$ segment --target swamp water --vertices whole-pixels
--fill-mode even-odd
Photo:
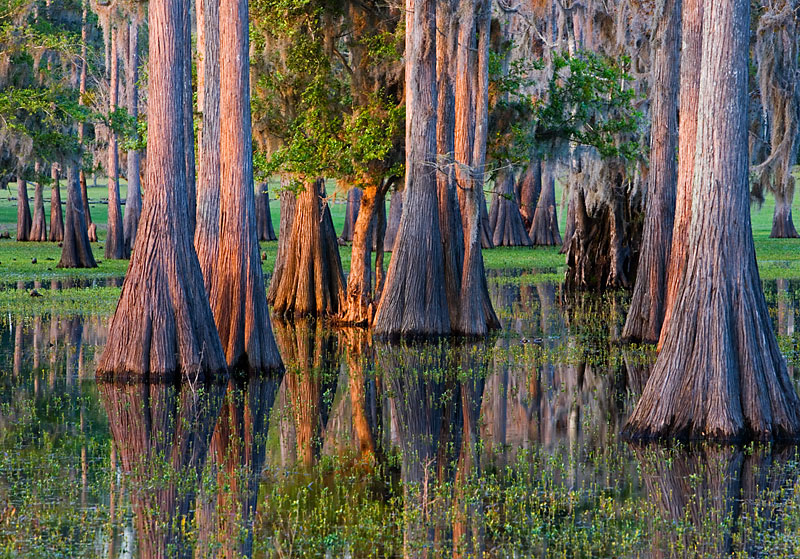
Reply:
[[[491,294],[504,328],[494,338],[476,343],[444,341],[398,345],[376,341],[360,329],[332,329],[316,322],[272,323],[287,371],[278,377],[238,379],[216,384],[115,384],[94,382],[94,367],[106,340],[109,316],[95,310],[12,313],[0,317],[0,556],[7,557],[466,557],[795,557],[800,556],[800,456],[796,447],[630,445],[617,438],[655,359],[651,347],[617,345],[627,303],[623,297],[587,298],[564,303],[558,286],[508,272],[490,278]],[[800,362],[795,324],[800,307],[800,282],[780,280],[764,283],[771,314],[792,372]]]

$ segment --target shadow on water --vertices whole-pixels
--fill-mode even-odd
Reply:
[[[530,281],[521,273],[489,281],[491,294],[504,328],[481,343],[443,340],[398,344],[373,340],[368,331],[307,320],[272,324],[287,371],[279,377],[232,379],[224,385],[123,384],[95,383],[94,366],[107,338],[107,318],[80,314],[3,315],[0,319],[0,556],[139,557],[524,557],[714,557],[718,556],[791,557],[800,553],[800,493],[796,492],[799,459],[795,448],[627,445],[616,437],[646,382],[655,354],[651,346],[625,346],[617,342],[628,303],[624,295],[565,300],[557,284]],[[791,367],[797,360],[797,318],[800,281],[764,282],[770,313]]]

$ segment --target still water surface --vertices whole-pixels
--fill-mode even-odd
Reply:
[[[515,273],[490,278],[492,297],[503,324],[500,334],[484,342],[436,341],[399,346],[377,341],[360,329],[333,329],[315,322],[273,325],[287,372],[268,378],[237,378],[215,384],[115,384],[94,382],[94,367],[107,337],[108,317],[85,314],[6,315],[0,318],[0,556],[17,557],[638,557],[797,556],[800,552],[800,495],[796,489],[800,465],[795,447],[632,446],[617,439],[655,358],[651,348],[617,344],[627,302],[617,295],[564,302],[559,287]],[[798,359],[795,329],[800,297],[800,282],[781,280],[764,284],[773,320],[792,371]]]

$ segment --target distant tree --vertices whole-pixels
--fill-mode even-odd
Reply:
[[[137,227],[141,212],[140,155],[135,137],[133,142],[126,142],[127,154],[127,194],[123,222],[124,240],[127,252],[129,253],[134,244]],[[139,31],[138,20],[134,19],[128,25],[128,54],[126,58],[126,87],[127,109],[130,120],[134,123],[138,122],[139,110],[139,90],[138,86],[139,74],[138,70],[139,60],[139,44],[138,37]]]
[[[113,24],[110,33],[110,55],[109,108],[109,120],[110,124],[108,150],[108,226],[105,244],[105,259],[124,259],[129,257],[129,252],[126,248],[124,235],[122,211],[121,206],[118,169],[119,165],[118,136],[118,129],[114,122],[119,103],[119,48],[121,41],[119,28]]]
[[[748,161],[748,66],[750,7],[747,0],[705,4],[704,8],[697,120],[696,154],[688,251],[685,275],[678,289],[670,321],[665,324],[663,346],[642,395],[624,430],[627,436],[637,438],[669,437],[727,440],[751,440],[796,439],[800,434],[800,403],[776,339],[759,278],[749,214]]]
[[[31,230],[29,240],[42,242],[47,240],[47,233],[44,204],[43,195],[43,187],[42,178],[40,175],[40,164],[36,162],[34,172],[36,176],[34,200],[34,206]]]
[[[97,266],[91,247],[82,204],[80,188],[80,177],[77,162],[68,162],[67,167],[67,198],[65,227],[61,257],[58,266],[60,268],[91,268]]]
[[[27,188],[27,181],[20,176],[17,181],[17,228],[16,241],[29,241],[32,221]]]
[[[645,209],[645,219],[636,279],[632,298],[623,333],[624,338],[654,342],[658,340],[665,311],[667,277],[672,240],[678,172],[675,154],[678,146],[675,131],[678,125],[678,98],[680,79],[680,34],[681,0],[667,0],[657,3],[659,9],[654,15],[655,21],[652,44],[653,52],[651,101],[650,164]]]
[[[148,157],[145,198],[132,259],[123,285],[121,298],[111,322],[108,340],[97,369],[99,376],[134,376],[154,379],[181,376],[192,378],[226,374],[226,361],[204,286],[202,272],[192,243],[185,171],[183,90],[185,77],[182,61],[186,53],[185,34],[181,32],[189,10],[188,1],[155,0],[149,3],[149,34]]]
[[[50,229],[49,240],[53,242],[59,242],[63,240],[64,232],[64,226],[63,213],[60,190],[60,166],[54,162],[51,166],[51,191],[50,214]]]
[[[273,241],[277,240],[273,227],[270,206],[268,183],[263,181],[258,188],[256,194],[256,211],[257,235],[259,241]]]

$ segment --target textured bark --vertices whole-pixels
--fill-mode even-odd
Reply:
[[[539,161],[541,188],[529,231],[529,236],[533,245],[540,246],[555,246],[563,244],[559,231],[557,206],[555,196],[555,176],[554,169],[555,161]]]
[[[59,168],[55,163],[51,167],[51,176],[52,184],[51,191],[50,214],[50,225],[49,240],[55,242],[59,242],[63,240],[64,232],[64,225],[60,192],[59,172]]]
[[[91,247],[83,211],[82,199],[80,191],[78,164],[73,162],[67,165],[67,199],[65,232],[60,260],[58,264],[58,268],[89,268],[97,266]]]
[[[139,556],[156,559],[192,557],[191,530],[195,498],[207,456],[209,444],[222,400],[224,385],[211,385],[200,387],[184,383],[179,386],[169,384],[125,383],[114,384],[102,382],[97,386],[107,414],[114,447],[118,454],[133,512]]]
[[[375,290],[374,301],[380,301],[384,285],[385,278],[384,259],[384,242],[386,227],[385,193],[381,193],[376,201],[375,252]]]
[[[19,176],[18,179],[17,202],[17,228],[16,241],[29,241],[32,222],[31,214],[27,190],[27,182]]]
[[[184,148],[187,197],[189,213],[189,222],[190,233],[194,236],[196,221],[196,207],[197,203],[195,157],[194,110],[192,79],[192,40],[191,35],[192,29],[191,18],[187,17],[182,23],[183,27],[184,52],[181,62],[184,74],[182,111],[183,109],[184,138],[183,142]],[[221,3],[220,5],[220,22],[221,20]],[[191,11],[191,2],[188,9]]]
[[[270,203],[268,187],[268,183],[261,183],[256,195],[256,209],[257,235],[259,241],[277,241],[273,227],[270,207]]]
[[[255,196],[254,192],[250,100],[248,9],[247,0],[223,0],[220,4],[220,81],[227,83],[220,96],[221,177],[219,241],[219,255],[210,297],[214,317],[229,367],[246,370],[251,373],[262,373],[283,368],[272,331],[264,284],[256,226]]]
[[[436,69],[436,3],[432,0],[406,0],[405,86],[406,100],[406,180],[403,209],[386,280],[386,284],[377,311],[374,324],[374,333],[384,336],[407,335],[433,335],[450,333],[450,324],[444,285],[444,269],[436,187],[436,112],[437,104]]]
[[[43,185],[39,179],[35,184],[34,203],[34,207],[31,230],[28,240],[42,242],[47,241],[47,231],[43,195]]]
[[[202,274],[187,225],[189,221],[189,205],[187,201],[182,96],[185,76],[181,62],[186,50],[182,21],[189,13],[187,0],[179,2],[157,0],[149,4],[149,41],[148,160],[145,199],[133,257],[123,284],[121,298],[110,325],[108,341],[98,366],[99,376],[171,377],[182,373],[189,377],[215,376],[226,371],[226,362],[204,286]]]
[[[635,285],[622,337],[631,340],[655,342],[659,339],[665,308],[667,275],[674,222],[677,184],[676,138],[678,93],[680,80],[679,63],[681,0],[664,0],[657,4],[660,10],[656,15],[656,26],[653,33],[653,50],[651,119],[649,184],[646,200],[644,229]]]
[[[786,195],[786,189],[782,192],[774,192],[775,202],[772,227],[770,238],[798,238],[798,233],[793,223],[792,212],[793,186],[792,185],[790,197]],[[789,178],[794,182],[794,177]]]
[[[492,241],[494,246],[531,246],[531,241],[525,228],[520,210],[520,206],[515,194],[513,170],[509,168],[498,172],[496,177],[491,210],[489,214],[489,226],[492,231]]]
[[[277,314],[287,316],[334,316],[341,310],[344,287],[344,275],[329,207],[323,195],[324,180],[319,179],[305,184],[304,190],[298,195],[294,219],[285,255],[286,261],[280,274],[276,273],[272,281],[277,282],[275,290],[274,310]]]
[[[522,175],[517,186],[518,192],[520,212],[526,229],[530,230],[542,186],[542,162],[538,159],[529,163]]]
[[[130,149],[127,153],[127,196],[123,221],[124,239],[126,250],[129,254],[134,244],[136,232],[141,214],[140,157],[138,150]],[[138,81],[139,77],[138,70],[139,59],[138,54],[138,22],[132,21],[129,25],[129,38],[126,79],[126,85],[127,107],[129,115],[134,119],[138,119]]]
[[[203,274],[206,289],[209,294],[214,283],[219,250],[221,168],[220,155],[220,79],[219,0],[198,0],[196,4],[197,8],[198,92],[198,107],[201,114],[199,136],[199,149],[196,200],[196,227],[194,231],[194,244]]]
[[[687,267],[676,298],[672,319],[665,326],[663,346],[643,393],[624,430],[628,437],[646,438],[657,437],[701,438],[723,440],[768,439],[796,439],[800,434],[800,404],[775,337],[758,274],[749,215],[747,94],[750,9],[747,0],[706,5],[703,24],[703,46],[698,104],[697,144]]]
[[[129,253],[126,249],[123,226],[118,173],[119,158],[117,133],[111,129],[109,134],[108,161],[108,226],[105,244],[104,253],[105,259],[124,259],[129,257]],[[119,56],[118,49],[120,41],[118,29],[112,27],[111,36],[110,80],[109,85],[110,91],[109,112],[116,110],[118,106],[119,82]]]
[[[363,194],[361,189],[353,186],[347,193],[346,211],[342,233],[339,237],[342,241],[352,242],[353,240],[356,219],[359,213],[362,195]]]
[[[392,252],[395,242],[403,209],[403,201],[404,191],[401,189],[396,189],[392,194],[390,201],[390,206],[384,238],[384,250]]]
[[[290,243],[297,206],[297,197],[294,192],[287,190],[282,190],[279,195],[280,203],[280,214],[278,244],[278,248],[273,272],[267,294],[267,298],[269,303],[274,305],[277,295],[279,285],[288,261]]]
[[[357,191],[361,193],[355,198],[353,204],[348,200],[348,213],[356,200],[359,206],[357,219],[353,225],[351,238],[352,242],[351,263],[344,295],[343,307],[337,321],[346,324],[362,325],[370,323],[374,315],[374,309],[372,292],[371,252],[376,210],[376,205],[379,187],[363,189],[353,188],[350,192]]]
[[[676,205],[667,277],[667,289],[663,325],[670,322],[677,292],[685,274],[689,248],[689,229],[691,221],[693,188],[696,155],[697,117],[700,82],[700,72],[703,44],[703,2],[698,0],[682,0],[681,37],[682,41],[680,67],[678,162],[678,179],[676,197]],[[659,352],[663,344],[665,330],[662,325],[658,346]]]

